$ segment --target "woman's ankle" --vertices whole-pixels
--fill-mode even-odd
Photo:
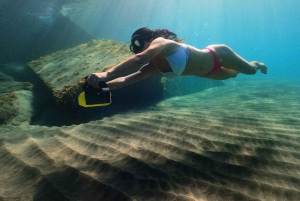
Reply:
[[[253,61],[249,62],[252,67],[257,71],[260,69],[257,61]]]

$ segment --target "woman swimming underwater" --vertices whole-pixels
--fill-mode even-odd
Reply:
[[[87,80],[88,84],[96,88],[100,88],[107,87],[111,90],[118,89],[125,86],[142,80],[153,74],[158,74],[167,78],[172,79],[181,76],[186,76],[193,75],[218,80],[223,80],[236,77],[238,73],[248,74],[250,75],[255,74],[259,69],[263,74],[267,74],[267,67],[262,63],[255,61],[248,62],[226,45],[211,45],[201,50],[191,46],[181,43],[182,40],[178,38],[176,34],[165,29],[161,30],[151,30],[147,28],[140,28],[132,34],[130,49],[135,54],[106,72],[96,73],[91,74]],[[135,70],[135,72],[125,76],[124,73],[129,73]]]

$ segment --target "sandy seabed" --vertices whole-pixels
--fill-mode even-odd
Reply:
[[[168,99],[142,110],[135,110],[79,125],[60,127],[24,126],[15,127],[3,125],[0,129],[0,200],[104,200],[262,200],[300,200],[300,83],[271,80],[261,81],[250,79],[226,81],[224,87],[213,88],[196,94]]]

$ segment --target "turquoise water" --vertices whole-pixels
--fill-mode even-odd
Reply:
[[[138,0],[42,0],[36,1],[28,0],[0,1],[0,26],[0,40],[0,64],[17,58],[23,62],[0,66],[0,123],[6,122],[9,116],[13,116],[13,123],[0,126],[0,200],[96,200],[142,200],[180,200],[184,201],[199,200],[300,200],[300,139],[299,60],[299,1],[293,0]],[[139,89],[136,85],[128,86],[124,91],[136,99],[131,102],[113,92],[113,104],[108,107],[78,110],[70,115],[56,105],[52,92],[42,79],[26,66],[26,59],[46,53],[51,50],[50,44],[64,42],[58,47],[67,49],[75,43],[51,40],[51,34],[64,39],[63,31],[71,39],[69,30],[78,30],[63,26],[47,35],[51,24],[60,17],[59,11],[96,38],[117,40],[129,44],[132,32],[141,27],[169,29],[185,39],[185,43],[201,48],[218,43],[226,44],[246,59],[264,62],[269,68],[267,76],[259,73],[253,76],[240,75],[235,79],[226,80],[216,87],[192,94],[172,94],[164,100],[135,108],[131,108],[142,100],[160,97],[147,89]],[[175,92],[192,88],[203,89],[206,79],[185,77],[178,82],[169,84]],[[57,64],[59,70],[68,72],[69,68]],[[118,100],[126,103],[125,108],[118,107]],[[42,41],[44,36],[49,36],[40,47],[36,42]],[[9,94],[9,90],[17,91],[18,101],[13,93]],[[63,102],[62,107],[70,106]],[[76,38],[78,43],[82,36]],[[203,82],[196,85],[199,80]]]
[[[103,1],[95,0],[85,4],[80,4],[75,12],[69,14],[72,20],[78,23],[94,36],[98,38],[108,38],[129,43],[132,32],[141,27],[145,26],[151,29],[160,28],[166,28],[178,34],[179,37],[185,38],[185,42],[199,48],[203,48],[210,44],[222,43],[228,45],[247,60],[258,60],[263,62],[269,67],[268,78],[285,79],[297,79],[300,72],[298,65],[300,61],[299,49],[300,39],[299,35],[300,31],[300,13],[299,15],[300,2],[296,0],[246,0],[242,1],[238,0],[216,0],[212,1],[204,0],[155,0],[149,1],[131,0],[121,1],[117,0]],[[264,77],[257,74],[256,76]]]

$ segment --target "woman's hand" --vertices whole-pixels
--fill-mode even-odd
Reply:
[[[87,79],[87,83],[92,86],[92,87],[97,88],[99,89],[100,87],[99,86],[99,82],[101,81],[105,81],[106,75],[105,75],[106,73],[104,72],[102,73],[94,73],[90,75]]]

